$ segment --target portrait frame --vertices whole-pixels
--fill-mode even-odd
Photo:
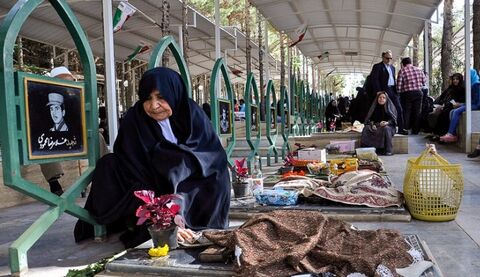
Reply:
[[[276,130],[277,124],[277,118],[276,109],[272,107],[270,109],[271,129],[272,130]]]
[[[217,99],[218,101],[218,120],[219,134],[223,136],[227,136],[232,134],[233,114],[232,106],[230,101],[227,99]],[[225,111],[225,115],[223,114]]]
[[[285,122],[284,125],[285,127],[283,128],[288,129],[290,128],[290,114],[289,110],[285,109],[284,112],[284,118]]]
[[[251,130],[252,132],[256,132],[259,130],[260,126],[259,116],[258,111],[258,106],[256,105],[252,105],[250,106],[251,110]]]
[[[17,94],[24,97],[22,103],[23,131],[24,135],[23,144],[23,163],[52,162],[56,161],[78,159],[86,157],[88,152],[85,100],[85,88],[83,82],[75,82],[33,74],[21,72],[16,72]],[[54,112],[53,107],[59,111]]]

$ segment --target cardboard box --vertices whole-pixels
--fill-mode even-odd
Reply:
[[[298,159],[303,160],[314,160],[324,162],[326,162],[326,150],[324,149],[306,148],[298,151]]]

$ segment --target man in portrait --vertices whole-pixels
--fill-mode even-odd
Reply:
[[[51,131],[57,132],[64,132],[68,131],[68,127],[64,121],[65,113],[64,99],[63,95],[53,92],[48,94],[48,101],[47,106],[49,107],[52,120],[54,124],[52,128],[48,129]]]

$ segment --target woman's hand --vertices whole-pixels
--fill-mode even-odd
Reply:
[[[190,229],[184,228],[180,228],[179,226],[177,236],[177,241],[180,242],[186,242],[192,244],[195,242],[199,235]]]
[[[386,121],[381,121],[380,124],[381,127],[384,127],[388,125],[388,122]]]

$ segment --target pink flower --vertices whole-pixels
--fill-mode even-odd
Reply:
[[[241,159],[243,160],[235,160],[234,162],[234,166],[232,167],[232,171],[235,181],[235,182],[240,183],[244,182],[244,181],[248,176],[248,169],[245,165],[246,158]]]
[[[167,229],[174,223],[183,228],[185,226],[183,218],[179,213],[181,209],[180,205],[174,202],[176,200],[181,200],[182,196],[175,194],[169,194],[156,197],[153,191],[147,190],[143,190],[139,191],[135,191],[134,195],[146,203],[137,208],[136,215],[139,218],[136,225],[141,225],[148,221],[158,229]]]

